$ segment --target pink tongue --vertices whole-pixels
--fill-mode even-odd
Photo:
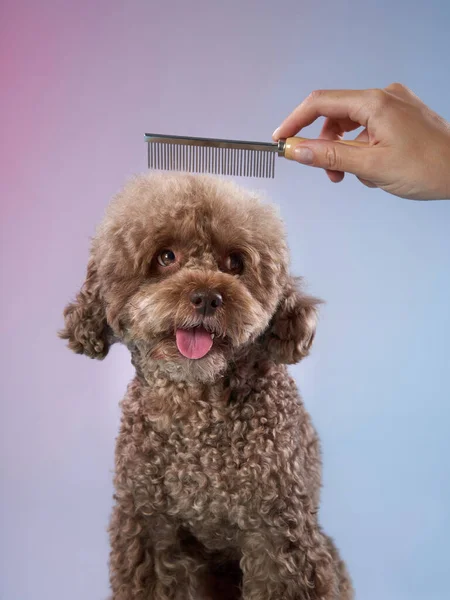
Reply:
[[[204,357],[210,350],[213,344],[213,340],[210,333],[208,333],[202,326],[190,329],[177,329],[176,334],[176,341],[179,352],[185,357],[191,359],[199,359]]]

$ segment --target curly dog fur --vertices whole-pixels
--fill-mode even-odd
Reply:
[[[307,356],[315,334],[318,300],[305,294],[289,272],[289,258],[283,225],[274,208],[229,182],[211,176],[161,175],[136,176],[112,202],[92,244],[86,280],[74,302],[65,307],[65,329],[60,333],[74,352],[103,360],[114,341],[128,346],[136,372],[122,403],[122,419],[116,446],[115,503],[110,525],[110,580],[114,600],[230,599],[261,600],[351,600],[353,594],[349,576],[332,540],[322,531],[317,518],[321,481],[321,461],[318,437],[286,366]],[[203,357],[185,356],[178,342],[179,329],[193,336],[194,327],[213,345]],[[199,290],[219,294],[219,302],[198,306],[192,298]]]

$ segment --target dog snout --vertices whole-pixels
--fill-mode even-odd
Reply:
[[[220,293],[215,290],[195,290],[190,296],[190,301],[197,313],[203,316],[211,316],[215,313],[217,309],[221,307],[223,303],[223,299]]]

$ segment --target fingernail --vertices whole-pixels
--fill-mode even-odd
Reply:
[[[297,161],[302,163],[305,164],[311,164],[313,163],[314,155],[311,149],[303,146],[299,146],[294,149],[294,156]]]
[[[278,141],[279,138],[278,133],[280,129],[280,127],[279,127],[273,132],[272,137],[273,139]]]

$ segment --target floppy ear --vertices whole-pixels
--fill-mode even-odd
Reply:
[[[111,341],[111,332],[107,324],[104,304],[100,294],[100,287],[97,274],[97,269],[94,261],[91,257],[88,264],[86,279],[74,302],[67,305],[64,311],[65,327],[59,333],[60,338],[68,340],[68,348],[79,354],[84,354],[92,358],[103,359],[108,353]]]
[[[287,282],[280,302],[268,328],[264,335],[264,345],[270,357],[278,363],[291,364],[297,363],[303,358],[307,356],[315,336],[318,313],[318,305],[323,302],[319,299],[302,294],[299,288],[300,281],[290,277]]]

